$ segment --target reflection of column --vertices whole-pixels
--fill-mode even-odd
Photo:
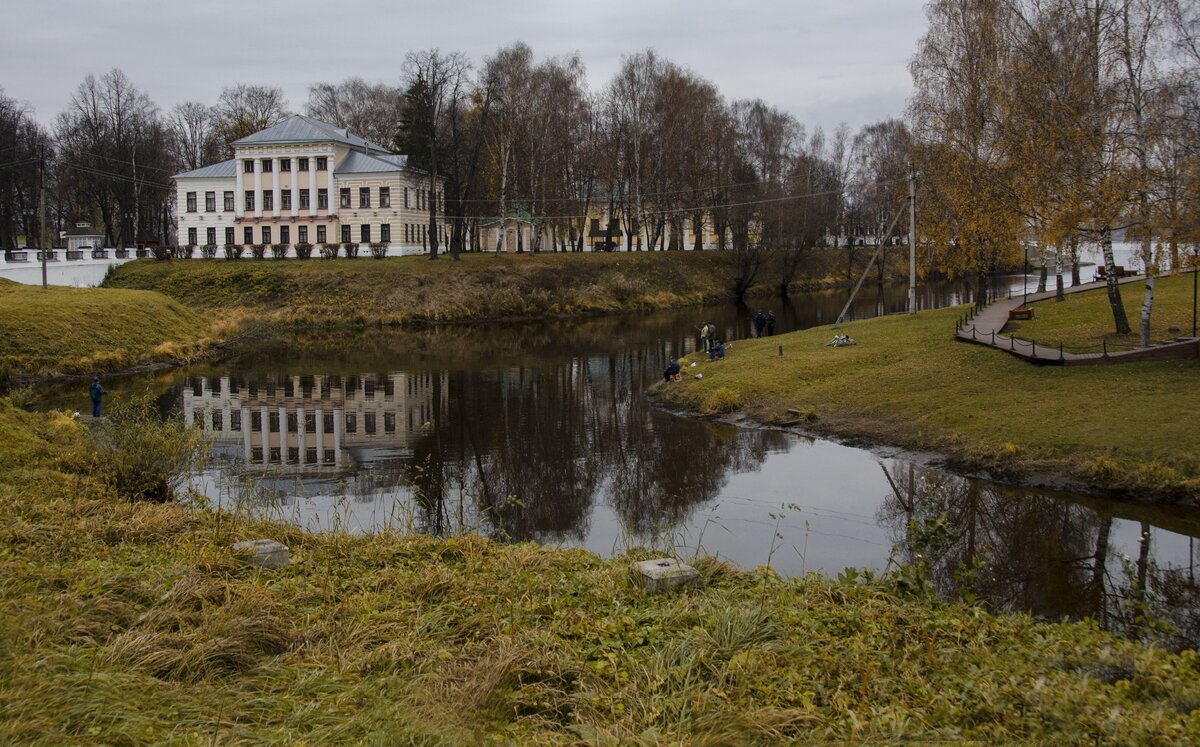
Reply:
[[[251,458],[251,424],[250,411],[249,407],[243,407],[241,410],[244,459],[248,463]]]
[[[270,440],[269,435],[270,431],[269,410],[265,404],[260,407],[261,428],[260,431],[260,437],[261,447],[263,451],[263,463],[269,463],[270,459]]]
[[[341,408],[334,408],[334,430],[333,434],[334,440],[335,462],[335,466],[340,468],[342,461],[342,438],[344,410]]]
[[[302,465],[306,464],[306,435],[305,428],[304,411],[303,407],[298,407],[296,413],[298,426],[297,427],[298,455],[299,463]]]
[[[280,463],[283,464],[287,462],[287,435],[288,433],[286,413],[286,407],[282,406],[278,407],[279,423],[279,437]]]
[[[315,443],[317,454],[317,464],[322,464],[324,452],[323,449],[323,410],[319,407],[315,409]]]

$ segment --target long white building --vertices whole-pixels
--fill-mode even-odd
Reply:
[[[323,244],[357,243],[365,250],[370,243],[387,245],[389,255],[424,253],[429,247],[429,204],[433,201],[438,213],[439,247],[447,244],[442,180],[431,190],[429,174],[407,166],[407,156],[390,153],[384,148],[327,123],[297,114],[279,123],[235,142],[233,159],[176,175],[179,245],[220,247],[285,246],[290,257],[298,244],[309,244],[319,250]]]

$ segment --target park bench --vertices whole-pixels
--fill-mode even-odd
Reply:
[[[1127,270],[1124,266],[1116,265],[1115,272],[1117,278],[1131,277],[1139,274],[1138,270]],[[1096,269],[1095,278],[1096,281],[1107,280],[1107,275],[1105,265],[1098,265]]]
[[[1034,309],[1026,307],[1009,310],[1009,321],[1022,320],[1032,320],[1034,317]]]

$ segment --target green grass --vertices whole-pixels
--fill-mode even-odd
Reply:
[[[0,281],[0,316],[4,321],[0,329],[0,380],[8,376],[16,379],[120,370],[144,363],[193,356],[205,346],[209,325],[204,318],[180,303],[155,292],[88,288],[52,287],[48,289]]]
[[[628,557],[604,561],[583,551],[494,544],[478,538],[318,535],[205,510],[124,502],[80,467],[81,424],[61,415],[23,413],[0,399],[0,742],[28,744],[329,744],[338,743],[755,744],[886,741],[1081,744],[1195,743],[1200,737],[1200,680],[1194,651],[1177,655],[1100,632],[1091,623],[1047,624],[913,595],[888,578],[779,579],[767,572],[740,573],[713,561],[700,561],[704,587],[648,598],[627,580]],[[279,571],[262,571],[240,564],[227,550],[231,541],[268,536],[289,544],[294,563]]]
[[[1194,498],[1200,495],[1200,454],[1195,447],[1195,414],[1200,408],[1197,360],[1084,367],[1035,367],[1001,351],[953,340],[955,320],[965,311],[962,307],[849,323],[838,329],[821,327],[760,340],[737,341],[726,360],[709,362],[696,355],[684,362],[686,374],[703,373],[705,378],[657,388],[666,401],[710,415],[741,409],[766,422],[801,420],[818,432],[944,453],[960,464],[1008,473],[1037,472],[1064,474],[1106,490],[1150,491]],[[858,345],[840,348],[824,346],[838,332],[850,335]],[[699,361],[696,368],[686,368],[689,360]]]
[[[1064,301],[1046,300],[1029,305],[1035,312],[1034,320],[1013,322],[1006,328],[1019,338],[1035,340],[1055,348],[1061,341],[1066,348],[1082,351],[1101,350],[1106,341],[1111,351],[1139,346],[1140,311],[1145,287],[1143,281],[1120,285],[1121,296],[1132,331],[1126,335],[1116,334],[1107,292],[1103,289],[1066,295]],[[1191,334],[1193,317],[1193,279],[1191,273],[1159,278],[1156,283],[1156,296],[1151,318],[1151,340],[1160,342]]]
[[[116,268],[107,283],[108,287],[157,290],[195,309],[225,313],[235,310],[278,321],[330,325],[359,324],[399,324],[417,321],[508,319],[646,310],[697,305],[731,298],[731,252],[693,252],[491,254],[464,254],[457,264],[445,255],[434,261],[422,256],[374,259],[135,262]],[[836,253],[814,252],[799,283],[823,284],[834,280]],[[752,295],[771,294],[778,280],[769,266],[761,271]]]

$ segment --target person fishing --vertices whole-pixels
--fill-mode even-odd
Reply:
[[[92,404],[92,414],[95,419],[101,417],[102,407],[102,398],[107,395],[107,391],[102,386],[99,375],[94,375],[93,379],[89,387],[89,394]]]
[[[669,382],[679,376],[681,371],[681,367],[677,361],[672,358],[664,370],[664,382]]]

